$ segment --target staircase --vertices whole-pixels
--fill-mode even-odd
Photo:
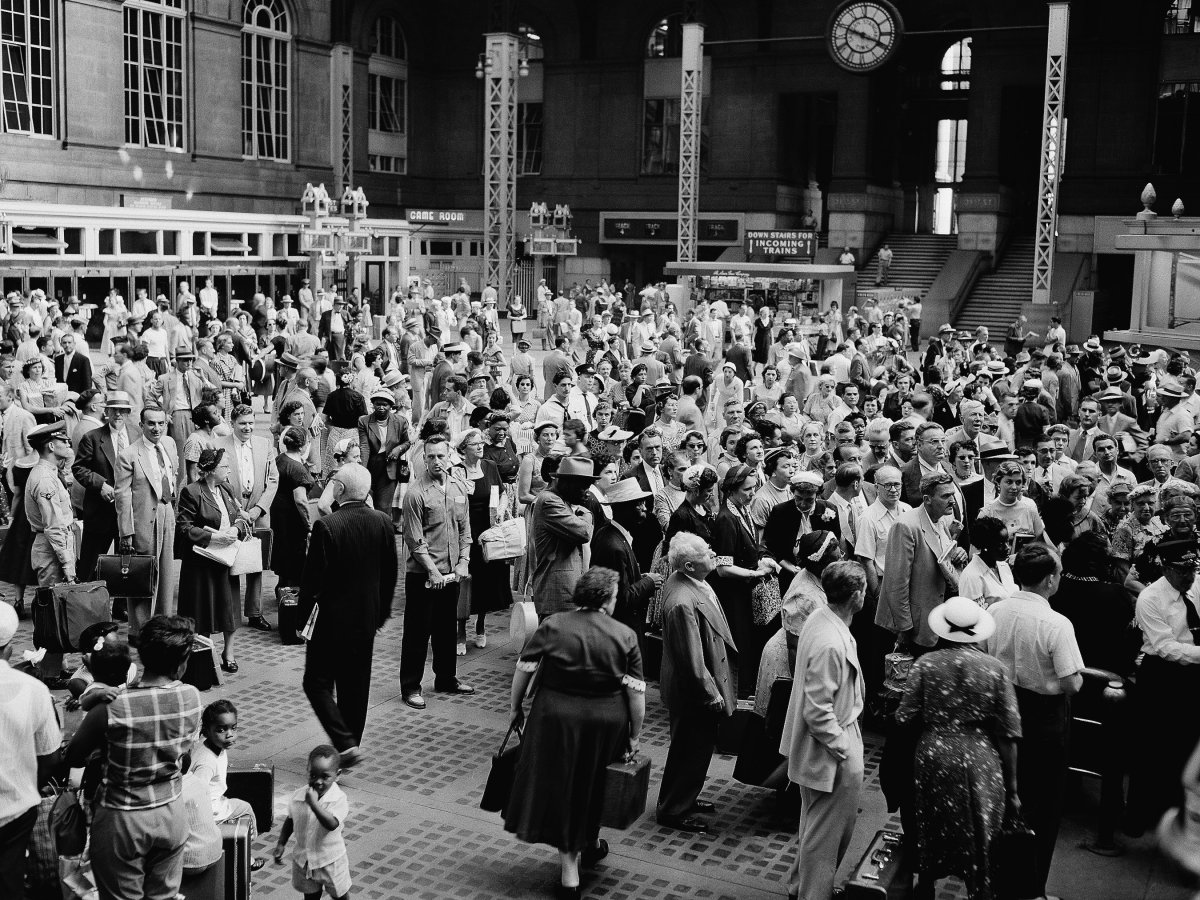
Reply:
[[[994,339],[1002,339],[1007,328],[1021,311],[1022,305],[1031,302],[1034,259],[1034,238],[1030,235],[1011,238],[997,267],[991,272],[979,278],[954,323],[958,329],[972,330],[981,325],[986,326]]]
[[[919,234],[893,234],[885,241],[894,253],[887,284],[880,287],[902,289],[918,293],[922,298],[926,294],[957,244],[957,236]],[[870,290],[874,289],[878,266],[877,260],[874,256],[859,270],[855,302],[861,310]]]

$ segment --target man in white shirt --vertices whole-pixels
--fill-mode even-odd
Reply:
[[[300,322],[305,325],[311,318],[315,318],[314,311],[314,296],[311,286],[311,281],[307,278],[303,278],[302,284],[297,293]]]
[[[1108,495],[1113,483],[1120,481],[1132,486],[1138,484],[1133,472],[1118,465],[1118,449],[1115,438],[1101,432],[1093,442],[1093,458],[1100,471],[1100,477],[1092,497],[1092,510],[1101,517],[1108,508]]]
[[[1194,419],[1183,404],[1184,394],[1183,389],[1173,382],[1159,385],[1158,396],[1164,408],[1160,414],[1156,425],[1155,442],[1170,448],[1177,463],[1187,455],[1187,445],[1195,427]]]
[[[1015,687],[1022,725],[1018,779],[1024,818],[1037,836],[1038,883],[1032,887],[1032,896],[1044,895],[1061,819],[1067,768],[1067,753],[1070,719],[1070,697],[1082,688],[1084,663],[1070,620],[1051,608],[1048,600],[1057,590],[1062,570],[1057,554],[1042,543],[1023,546],[1012,564],[1012,574],[1020,590],[988,608],[996,623],[995,631],[984,643],[984,650],[1004,664]]]
[[[883,465],[875,471],[876,499],[859,518],[852,555],[863,564],[868,584],[868,603],[873,607],[877,599],[883,574],[887,550],[887,539],[891,528],[903,513],[912,511],[912,507],[901,499],[901,475],[899,469],[890,465]]]
[[[205,279],[205,285],[200,291],[198,297],[200,308],[208,320],[218,318],[218,312],[219,296],[217,291],[213,285],[213,279],[210,277]]]
[[[853,345],[848,342],[843,342],[838,348],[838,352],[832,355],[823,365],[828,367],[830,373],[834,376],[836,383],[840,384],[848,381],[850,366],[854,352]]]
[[[13,607],[0,602],[0,748],[0,756],[5,762],[0,768],[0,897],[17,898],[25,896],[26,855],[40,802],[40,771],[49,771],[63,740],[50,690],[37,679],[12,669],[9,664],[13,650],[12,643],[18,629],[18,616]]]

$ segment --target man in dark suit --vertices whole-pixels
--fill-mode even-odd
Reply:
[[[116,472],[118,456],[141,436],[139,430],[130,421],[132,406],[130,398],[124,392],[111,392],[104,406],[104,426],[89,431],[80,438],[72,468],[72,476],[83,489],[82,507],[85,526],[77,561],[77,571],[84,580],[91,578],[99,555],[106,553],[119,534],[115,501]]]
[[[669,557],[672,573],[664,584],[663,611],[663,655],[660,680],[661,696],[669,711],[671,740],[659,794],[656,814],[659,825],[689,832],[706,832],[709,824],[696,814],[713,812],[713,804],[699,799],[715,747],[718,729],[722,719],[733,714],[736,704],[730,657],[737,651],[727,619],[715,594],[705,579],[716,567],[717,557],[708,544],[698,537],[682,531],[673,539]]]
[[[317,337],[325,344],[330,360],[346,359],[347,337],[350,331],[350,319],[346,309],[345,300],[339,296],[334,301],[332,309],[325,311],[320,318]]]
[[[647,517],[645,501],[652,495],[640,486],[635,478],[625,478],[609,488],[606,497],[612,517],[610,521],[596,530],[591,543],[591,565],[608,567],[618,573],[617,605],[613,617],[627,625],[640,635],[643,629],[647,604],[654,590],[662,584],[663,578],[660,574],[645,574],[633,549],[636,533]]]
[[[91,362],[87,354],[76,352],[76,344],[74,335],[68,333],[63,335],[60,340],[63,352],[54,359],[54,375],[57,382],[66,384],[69,391],[82,393],[93,386],[93,374]]]
[[[555,376],[561,372],[574,376],[575,372],[575,365],[569,354],[570,339],[564,336],[559,336],[555,341],[555,349],[547,354],[543,361],[544,395],[543,400],[549,400],[554,393],[555,383]]]
[[[370,489],[371,477],[364,467],[352,463],[343,466],[329,479],[338,508],[331,515],[318,519],[313,527],[301,582],[298,610],[300,621],[307,622],[316,607],[317,613],[313,631],[307,643],[303,686],[312,708],[340,756],[343,769],[359,762],[368,705],[374,637],[391,616],[391,602],[397,583],[398,560],[392,523],[385,513],[370,508],[364,503]]]
[[[650,425],[639,434],[638,445],[642,458],[641,462],[622,473],[621,479],[635,478],[640,488],[652,497],[665,486],[660,467],[664,454],[662,433],[655,427]],[[635,554],[643,571],[650,570],[654,550],[663,539],[663,531],[656,517],[648,514],[633,533]]]

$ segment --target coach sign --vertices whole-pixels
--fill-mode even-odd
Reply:
[[[817,232],[810,230],[753,230],[747,229],[745,233],[745,251],[748,256],[754,255],[813,258],[817,245]]]

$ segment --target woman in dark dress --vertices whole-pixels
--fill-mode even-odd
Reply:
[[[19,615],[24,610],[24,593],[26,585],[37,585],[37,577],[31,562],[31,552],[34,536],[24,508],[25,487],[30,473],[38,458],[35,453],[16,461],[11,470],[14,488],[13,498],[11,504],[9,529],[0,548],[0,580],[14,585],[16,589],[16,609]],[[79,578],[90,578],[92,573],[78,572]]]
[[[738,672],[737,685],[739,698],[748,697],[755,689],[757,671],[763,647],[778,625],[755,625],[752,618],[751,597],[754,586],[767,576],[778,572],[780,566],[755,537],[755,530],[747,509],[758,487],[757,470],[743,463],[728,469],[720,489],[725,500],[714,523],[710,542],[718,557],[718,565],[708,579],[725,613],[738,650]]]
[[[308,495],[313,479],[305,463],[309,450],[309,438],[305,429],[293,426],[285,429],[281,439],[285,450],[276,460],[279,477],[279,485],[270,510],[273,535],[271,566],[278,577],[277,596],[281,588],[299,586],[306,555],[309,526]]]
[[[580,868],[590,868],[607,854],[608,843],[598,838],[607,765],[636,751],[645,712],[645,685],[637,637],[633,630],[612,618],[619,579],[614,570],[594,566],[579,579],[572,598],[578,609],[557,613],[544,620],[520,654],[512,686],[511,711],[515,723],[524,720],[522,703],[536,671],[540,682],[528,716],[510,800],[504,812],[505,829],[528,843],[546,843],[559,849],[561,868],[560,898],[580,898]]]
[[[486,441],[483,454],[484,458],[496,466],[510,502],[515,513],[515,487],[520,467],[520,459],[510,435],[510,424],[507,416],[502,412],[492,412],[485,421],[486,429],[485,437]]]
[[[184,487],[178,500],[176,546],[182,549],[178,602],[179,614],[194,619],[197,634],[209,635],[222,631],[224,637],[221,667],[224,672],[236,673],[239,667],[233,657],[234,635],[240,625],[241,616],[238,607],[239,581],[231,576],[229,567],[193,552],[195,547],[225,547],[249,533],[244,520],[239,520],[240,507],[228,486],[230,467],[222,449],[204,448],[196,464],[199,479]]]
[[[1087,666],[1104,669],[1125,677],[1132,673],[1142,645],[1142,634],[1134,624],[1134,607],[1125,588],[1114,580],[1107,541],[1095,531],[1080,535],[1068,544],[1062,556],[1063,573],[1057,591],[1050,599],[1051,607],[1071,620],[1082,657]]]
[[[478,648],[486,648],[485,618],[487,613],[509,608],[512,602],[508,564],[504,561],[485,561],[479,537],[500,520],[503,509],[503,483],[497,466],[483,457],[485,445],[483,434],[477,429],[469,429],[460,434],[454,445],[461,457],[461,463],[452,467],[451,474],[465,482],[468,489],[468,510],[472,540],[469,565],[469,608],[459,607],[457,654],[466,655],[466,625],[468,614],[476,615],[474,644]]]
[[[970,899],[992,897],[990,846],[1008,813],[1019,813],[1015,741],[1021,737],[1021,722],[1014,689],[1003,664],[976,646],[993,633],[996,625],[990,614],[968,598],[955,597],[932,610],[928,623],[940,639],[936,649],[918,659],[910,671],[896,720],[920,732],[915,753],[915,816],[917,823],[917,899],[933,899],[936,879],[956,875],[966,883]]]
[[[358,420],[369,413],[367,404],[361,392],[352,387],[352,373],[343,361],[335,361],[331,364],[338,370],[338,388],[330,393],[323,410],[327,420],[328,430],[325,436],[325,445],[322,457],[322,474],[327,477],[336,467],[333,461],[333,448],[344,438],[358,439]]]

